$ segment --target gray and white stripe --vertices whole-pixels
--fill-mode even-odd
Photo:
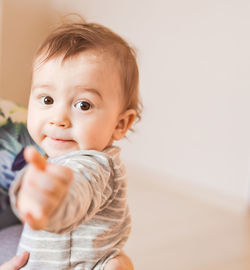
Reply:
[[[120,149],[113,146],[106,149],[102,152],[91,150],[74,152],[59,158],[49,160],[50,162],[60,164],[71,168],[74,172],[74,179],[70,191],[44,231],[35,231],[25,225],[18,249],[18,255],[25,250],[30,251],[30,258],[28,263],[23,269],[41,270],[60,269],[102,269],[107,261],[118,253],[124,245],[129,235],[131,228],[131,220],[126,198],[126,190],[127,186],[126,181],[125,168],[119,157]],[[15,185],[11,188],[12,192],[11,196],[17,196],[18,186],[19,181],[17,180]]]

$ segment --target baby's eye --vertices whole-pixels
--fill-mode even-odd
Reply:
[[[41,98],[42,103],[47,104],[45,105],[50,105],[54,103],[54,102],[53,98],[49,96],[46,96]]]
[[[85,101],[82,101],[78,102],[75,106],[76,108],[81,110],[86,111],[90,109],[91,108],[91,104],[89,102]]]

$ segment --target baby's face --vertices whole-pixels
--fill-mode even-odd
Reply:
[[[94,51],[88,50],[75,57],[70,58],[63,63],[61,57],[52,59],[45,63],[39,66],[35,64],[34,68],[31,92],[29,101],[28,120],[28,129],[34,141],[44,149],[48,156],[53,157],[59,156],[75,150],[81,150],[92,149],[102,151],[106,146],[110,145],[115,137],[119,123],[122,110],[122,92],[118,68],[113,60],[107,55],[103,55]]]

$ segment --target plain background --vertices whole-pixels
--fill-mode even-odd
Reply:
[[[216,193],[217,201],[233,208],[245,209],[248,200],[249,164],[249,151],[250,81],[249,77],[250,65],[250,38],[249,34],[250,18],[250,2],[246,0],[176,0],[134,1],[108,0],[104,1],[60,0],[1,0],[1,35],[0,96],[27,106],[30,78],[30,68],[34,51],[40,42],[59,20],[60,15],[72,12],[78,12],[89,21],[99,22],[109,27],[121,35],[137,48],[140,71],[140,90],[144,105],[143,120],[136,127],[136,133],[131,135],[128,140],[122,142],[124,158],[132,169],[136,168],[146,175],[152,175],[152,181],[164,184],[170,182],[177,187],[187,189],[209,200],[213,200]]]

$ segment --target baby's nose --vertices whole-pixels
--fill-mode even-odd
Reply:
[[[61,119],[56,118],[52,119],[49,123],[50,125],[59,126],[57,127],[67,128],[71,126],[69,125],[71,125],[69,120],[67,119]]]

